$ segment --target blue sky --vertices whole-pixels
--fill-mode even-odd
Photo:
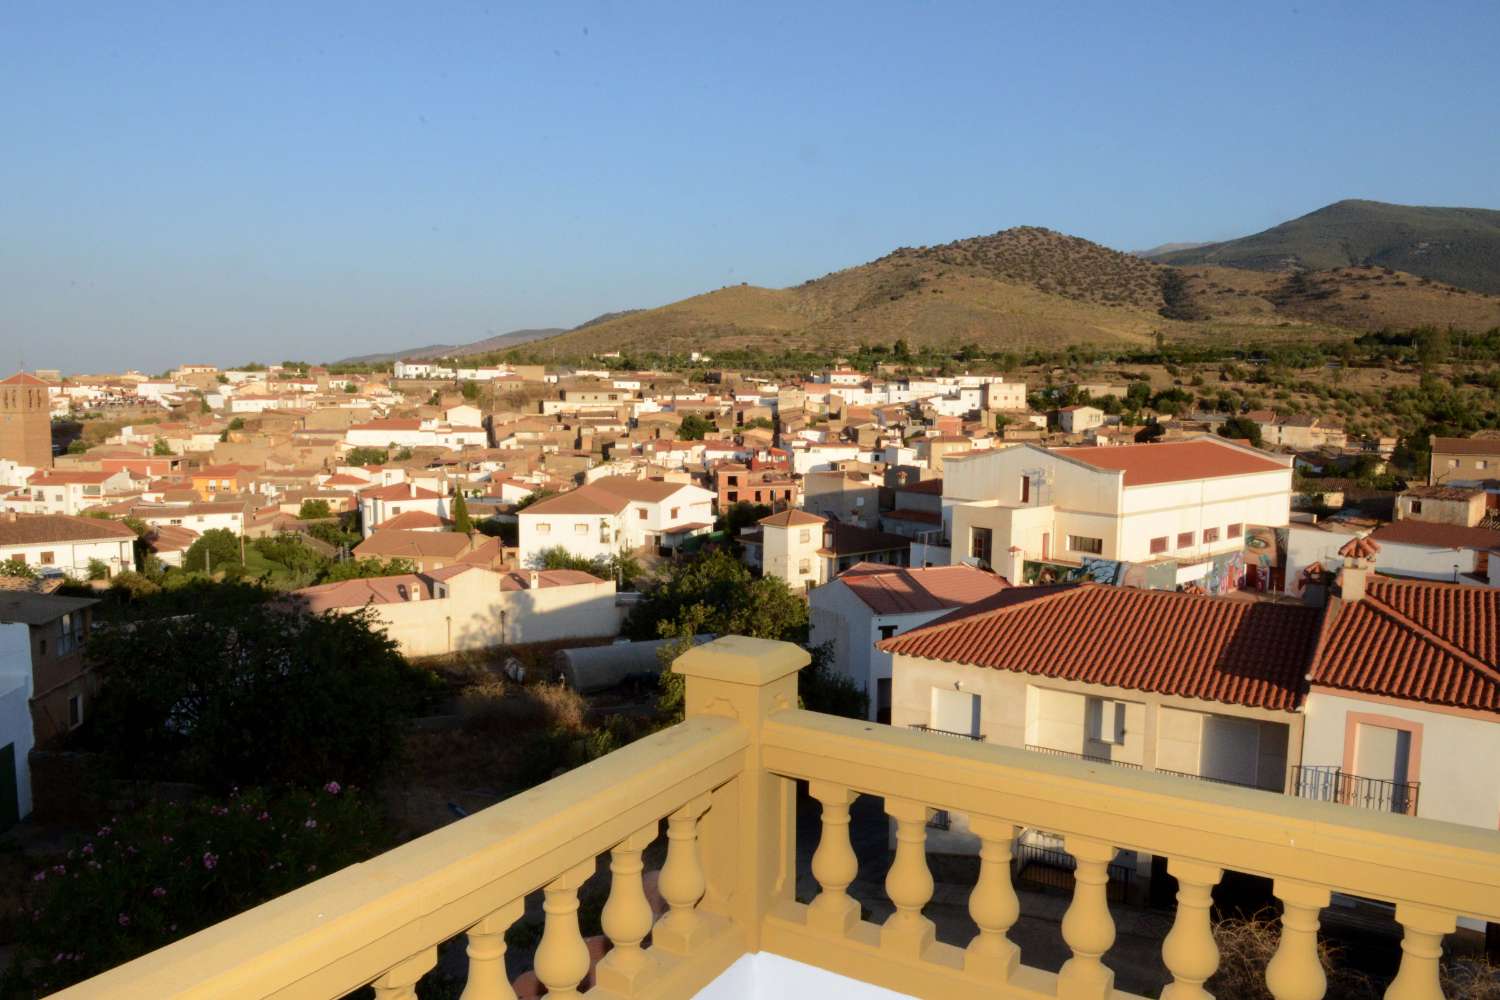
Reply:
[[[572,325],[607,310],[659,304],[733,282],[787,286],[910,245],[936,243],[1022,224],[1043,225],[1124,249],[1244,235],[1345,197],[1500,208],[1500,3],[1465,3],[845,3],[125,3],[9,2],[0,14],[0,366],[160,369],[180,361],[321,360],[433,342],[462,342],[520,327]]]

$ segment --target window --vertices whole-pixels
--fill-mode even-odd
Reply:
[[[1089,696],[1086,703],[1086,732],[1088,740],[1111,745],[1122,745],[1125,740],[1125,703],[1116,701]]]
[[[855,497],[855,508],[863,508],[865,501],[865,497]]]
[[[1422,513],[1422,500],[1415,499],[1410,502],[1410,512],[1413,514],[1418,514]]]
[[[1090,537],[1068,535],[1067,540],[1068,548],[1072,551],[1093,554],[1102,554],[1102,539]]]
[[[680,508],[675,507],[670,509],[670,518],[674,520],[680,517]]]
[[[582,536],[588,534],[588,526],[584,523],[580,522],[575,524],[575,535]]]
[[[55,553],[52,551],[44,551],[40,553],[40,565],[46,566],[53,565],[55,561]]]
[[[1195,532],[1184,532],[1177,535],[1177,549],[1188,548],[1193,547],[1195,540]]]
[[[895,635],[897,626],[893,625],[883,625],[879,627],[880,640],[891,639]]]
[[[1024,504],[1030,502],[1030,488],[1031,486],[1030,477],[1023,475],[1020,481],[1020,502]]]
[[[648,514],[645,508],[638,508],[638,519],[643,520],[647,519]]]
[[[610,524],[606,521],[600,521],[600,542],[607,544],[611,542],[612,538],[612,530]]]
[[[1150,544],[1150,553],[1157,554],[1163,553],[1168,549],[1168,537],[1159,537],[1151,539]]]
[[[970,553],[972,557],[987,564],[991,561],[992,549],[992,529],[975,527],[971,529],[971,536]]]
[[[980,736],[981,704],[979,695],[959,690],[934,686],[931,690],[930,715],[930,727],[944,732],[973,737]]]
[[[811,573],[811,563],[810,559],[799,559],[798,570],[799,574],[803,575],[807,575]]]
[[[79,694],[68,697],[69,729],[75,729],[82,724],[84,715],[83,695]]]
[[[536,532],[540,535],[550,535],[551,525],[547,522],[541,522],[536,525]]]
[[[1242,537],[1242,533],[1243,525],[1237,523],[1228,525],[1227,530],[1227,537],[1232,539]]]
[[[1488,467],[1488,460],[1480,459],[1475,462],[1476,469],[1481,470],[1486,470]]]
[[[811,532],[809,528],[802,528],[799,532],[799,543],[810,543],[811,539]]]
[[[1448,468],[1453,469],[1458,468],[1459,464],[1458,459],[1448,459],[1447,464]]]
[[[1219,541],[1219,528],[1206,528],[1203,532],[1203,542],[1206,544]]]
[[[732,503],[737,502],[737,492],[733,491],[727,492],[726,498],[727,502]]]
[[[401,506],[393,506],[391,509],[392,516],[401,514]]]

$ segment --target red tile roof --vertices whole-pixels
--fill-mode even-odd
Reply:
[[[442,519],[431,513],[424,511],[407,511],[381,522],[375,527],[375,531],[403,530],[442,529],[445,523]]]
[[[1431,448],[1434,453],[1451,454],[1478,455],[1480,456],[1500,455],[1500,437],[1474,438],[1436,437],[1432,437]]]
[[[20,372],[6,378],[0,381],[0,385],[12,385],[45,386],[49,384],[41,379],[28,373]]]
[[[803,525],[819,525],[824,523],[826,519],[818,515],[798,509],[788,508],[789,509],[764,517],[757,523],[777,527],[787,527]]]
[[[1198,438],[1184,441],[1121,446],[1108,448],[1084,447],[1049,449],[1053,453],[1096,468],[1123,471],[1125,487],[1289,470],[1289,465],[1270,456],[1252,452],[1225,442],[1221,443],[1211,438]]]
[[[1318,639],[1321,611],[1316,608],[1089,584],[1013,588],[898,637],[877,644],[883,650],[917,657],[1014,671],[1046,677],[1278,710],[1293,710],[1300,702],[1304,674]]]
[[[846,586],[876,614],[900,614],[958,608],[973,604],[993,596],[1010,585],[1002,578],[971,566],[961,565],[912,569],[872,563],[859,563],[840,575],[836,581]]]
[[[1324,640],[1309,675],[1313,685],[1471,709],[1500,711],[1500,589],[1371,577],[1363,600],[1334,606]]]
[[[1401,544],[1448,549],[1470,549],[1487,550],[1500,548],[1500,531],[1487,528],[1406,519],[1382,526],[1371,533],[1370,537],[1380,543],[1391,544]]]

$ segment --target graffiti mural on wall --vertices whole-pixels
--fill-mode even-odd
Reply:
[[[1288,529],[1246,524],[1244,557],[1245,573],[1245,589],[1260,591],[1283,591],[1288,539]]]

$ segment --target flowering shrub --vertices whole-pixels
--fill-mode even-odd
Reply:
[[[0,983],[0,997],[43,996],[131,959],[381,851],[388,843],[377,810],[354,790],[331,780],[320,791],[268,794],[256,789],[189,803],[153,803],[100,827],[94,835],[31,876],[16,958]]]

